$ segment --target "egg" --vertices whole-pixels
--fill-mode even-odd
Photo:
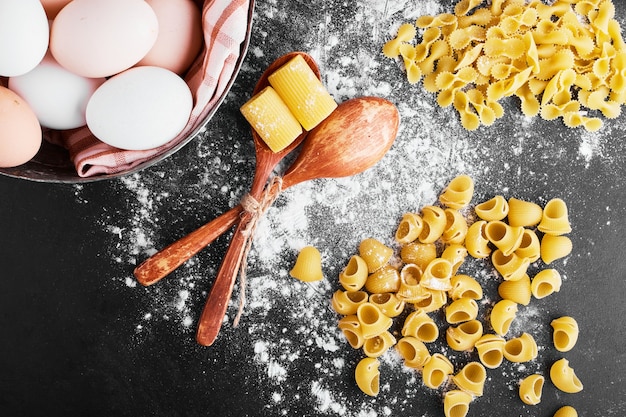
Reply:
[[[109,79],[96,90],[87,104],[86,115],[87,125],[96,138],[114,147],[130,150],[142,150],[154,148],[164,144],[173,139],[181,132],[188,122],[193,104],[192,94],[188,86],[180,76],[164,68],[149,66],[132,68]]]
[[[87,78],[74,74],[58,64],[49,52],[39,65],[29,72],[23,75],[10,78],[8,86],[25,100],[33,110],[42,126],[60,130],[77,128],[86,124],[85,113],[88,100],[98,87],[104,83],[105,78]]]
[[[146,0],[157,16],[159,25],[159,33],[155,44],[138,65],[160,66],[182,75],[191,65],[203,46],[203,34],[200,9],[192,0]]]
[[[158,20],[154,11],[144,0],[74,0],[65,6],[58,14],[52,24],[50,43],[50,49],[57,62],[72,72],[85,77],[97,78],[111,76],[131,67],[141,60],[153,46],[158,36]]]
[[[33,69],[43,58],[48,47],[49,39],[49,26],[45,11],[39,0],[0,0],[0,76],[8,77],[21,75]]]
[[[66,5],[72,1],[70,0],[40,0],[43,6],[48,17],[48,19],[53,20],[61,9]]]
[[[42,140],[42,132],[36,116],[25,101],[10,89],[0,86],[0,167],[5,168],[18,166],[27,162],[35,156],[41,146]]]

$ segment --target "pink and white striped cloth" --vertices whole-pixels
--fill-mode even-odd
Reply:
[[[103,174],[114,174],[130,169],[139,164],[164,153],[181,143],[188,135],[194,131],[218,102],[227,87],[235,69],[241,50],[241,46],[247,35],[248,18],[251,0],[206,0],[203,5],[202,14],[205,45],[202,59],[198,59],[190,69],[185,79],[193,94],[194,105],[190,119],[185,127],[176,138],[166,144],[154,149],[141,151],[132,151],[117,149],[100,141],[92,135],[87,127],[62,132],[54,137],[55,142],[68,150],[79,176],[88,177]]]

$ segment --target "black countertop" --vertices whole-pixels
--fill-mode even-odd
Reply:
[[[539,357],[524,365],[506,363],[489,373],[484,395],[470,404],[470,416],[551,416],[560,405],[572,404],[582,416],[622,416],[626,414],[625,364],[626,258],[623,233],[626,227],[626,116],[606,121],[603,129],[595,133],[566,128],[561,122],[522,117],[516,99],[503,100],[506,114],[493,125],[469,133],[460,126],[456,112],[436,106],[435,96],[407,83],[397,63],[378,52],[397,26],[426,13],[452,11],[451,3],[359,0],[315,2],[257,1],[251,46],[240,75],[219,111],[198,138],[167,160],[129,177],[80,185],[36,183],[0,176],[0,230],[3,244],[0,253],[0,413],[4,416],[84,415],[97,416],[323,416],[442,416],[441,393],[424,387],[419,374],[403,367],[394,351],[381,359],[381,393],[375,399],[364,396],[353,382],[353,368],[362,355],[350,348],[336,328],[338,316],[329,308],[329,299],[338,286],[336,277],[363,238],[374,237],[390,243],[402,213],[436,203],[437,194],[454,175],[468,173],[476,182],[475,204],[499,194],[534,201],[542,205],[555,196],[567,201],[572,228],[573,253],[552,265],[564,276],[561,291],[521,309],[511,332],[530,331],[538,341]],[[162,282],[147,289],[137,284],[132,275],[133,268],[150,254],[234,206],[249,187],[255,165],[249,129],[238,110],[264,68],[278,56],[294,50],[310,52],[319,62],[328,88],[338,101],[361,95],[379,95],[396,103],[402,116],[401,131],[391,150],[375,168],[349,179],[312,181],[283,192],[261,222],[249,260],[247,305],[239,327],[231,326],[237,307],[238,287],[218,340],[210,349],[195,344],[195,324],[230,237],[225,235]],[[550,363],[566,356],[585,386],[579,394],[563,394],[547,380],[540,405],[526,406],[517,397],[518,380],[535,371],[547,376]],[[311,284],[298,283],[287,274],[300,247],[311,243],[322,251],[325,280]],[[562,355],[550,347],[550,320],[561,315],[574,316],[582,329],[574,350]],[[485,312],[495,299],[496,274],[476,262],[466,268],[484,283],[487,296],[481,307]],[[459,366],[472,358],[435,344]],[[618,21],[626,28],[626,4],[616,1]]]

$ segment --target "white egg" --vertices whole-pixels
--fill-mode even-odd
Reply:
[[[0,76],[10,77],[24,74],[33,69],[43,58],[48,47],[49,39],[49,24],[44,8],[39,0],[0,0]]]
[[[105,78],[87,78],[74,74],[58,64],[49,52],[39,65],[25,75],[9,78],[9,88],[21,96],[30,106],[36,114],[41,125],[49,128],[62,130],[77,128],[86,124],[85,113],[88,100],[98,87],[104,83]]]
[[[95,137],[112,146],[128,150],[142,150],[155,148],[172,140],[182,131],[189,119],[193,104],[192,92],[182,78],[167,69],[151,66],[144,66],[129,69],[109,79],[97,89],[89,101],[86,112],[87,125]]]

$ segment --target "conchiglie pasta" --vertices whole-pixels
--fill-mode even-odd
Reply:
[[[476,300],[483,298],[483,290],[481,284],[472,277],[462,274],[460,275],[456,275],[451,278],[451,284],[452,288],[448,291],[450,298],[454,300],[461,298],[470,298]]]
[[[491,326],[497,335],[505,336],[508,332],[512,322],[516,316],[518,310],[516,302],[504,299],[497,302],[493,308],[490,315],[490,320]]]
[[[447,357],[439,353],[435,353],[427,360],[423,368],[422,373],[423,381],[426,386],[433,389],[439,388],[443,383],[447,381],[448,377],[452,374],[454,369],[452,364]]]
[[[500,366],[504,358],[504,346],[506,342],[504,338],[500,336],[491,334],[485,334],[478,339],[475,343],[475,348],[477,351],[479,359],[484,366],[491,369],[494,369]]]
[[[452,380],[457,387],[466,392],[474,396],[482,396],[487,375],[484,366],[478,362],[468,362],[458,373],[452,377]]]
[[[417,310],[410,313],[405,320],[401,332],[402,336],[411,336],[423,342],[427,343],[434,342],[439,337],[439,330],[437,325],[431,317],[425,312],[421,310]]]
[[[540,403],[543,389],[544,381],[545,381],[544,377],[538,374],[532,374],[522,380],[519,387],[519,394],[520,398],[525,404],[532,405],[536,405]]]
[[[538,230],[546,234],[555,235],[560,235],[571,232],[571,227],[568,216],[568,209],[566,204],[562,199],[556,198],[550,200],[543,209],[543,213],[541,221],[537,227]]]
[[[346,266],[339,275],[339,283],[348,291],[359,291],[364,285],[368,276],[368,268],[365,260],[358,255],[353,255],[348,262]]]
[[[294,265],[290,272],[291,276],[303,282],[311,282],[323,279],[323,275],[321,261],[321,254],[318,249],[312,246],[306,246],[300,250]]]
[[[578,324],[574,318],[567,316],[563,316],[552,321],[551,326],[553,329],[553,344],[556,349],[561,352],[566,352],[572,349],[575,345],[577,341],[579,333],[579,329]]]
[[[451,326],[446,331],[446,340],[448,344],[453,350],[460,351],[467,351],[473,349],[476,343],[481,337],[483,333],[483,324],[478,320],[469,320],[471,321],[464,322],[455,327]]]
[[[455,243],[460,244],[464,242],[468,229],[467,221],[466,220],[462,213],[455,209],[448,208],[444,210],[446,222],[441,238],[444,243]]]
[[[372,303],[367,302],[360,305],[357,310],[357,316],[361,326],[362,335],[366,339],[379,335],[390,328],[392,324],[392,319],[382,313],[380,309]]]
[[[553,384],[560,390],[566,393],[576,393],[582,391],[583,385],[569,364],[569,360],[563,358],[556,361],[550,368],[550,377]]]
[[[355,369],[355,378],[357,385],[361,390],[361,391],[370,396],[377,396],[379,392],[380,377],[379,366],[379,361],[375,358],[371,358],[367,357],[360,360]]]
[[[572,242],[567,236],[557,236],[545,234],[541,240],[540,253],[542,259],[546,264],[550,264],[554,261],[562,258],[570,254],[572,250]]]
[[[333,295],[331,302],[332,307],[338,314],[345,315],[355,315],[359,305],[368,301],[368,294],[363,291],[358,291],[352,292],[337,290]]]
[[[373,238],[367,238],[362,241],[359,246],[359,254],[365,261],[368,267],[369,273],[372,273],[388,263],[393,253],[393,249],[387,246],[381,242]]]
[[[514,281],[504,281],[499,284],[498,289],[498,294],[504,299],[512,301],[512,302],[526,306],[530,303],[532,294],[531,287],[531,282],[528,275],[524,273],[524,276],[518,280]]]
[[[369,296],[369,302],[373,304],[379,308],[383,314],[389,317],[396,317],[401,314],[404,309],[405,302],[392,293],[376,293]]]
[[[380,293],[397,292],[400,287],[400,274],[398,270],[390,265],[387,264],[379,268],[368,276],[365,285],[366,290],[372,293]]]
[[[522,242],[524,228],[520,226],[516,227],[510,226],[502,221],[496,220],[494,221],[489,221],[485,228],[485,235],[489,241],[495,245],[499,249],[500,249],[505,256],[509,256],[518,249]]]
[[[395,237],[397,242],[401,244],[409,243],[415,241],[419,236],[422,230],[423,226],[423,220],[418,214],[414,213],[405,213],[402,218],[400,222],[396,231]]]
[[[469,227],[466,235],[465,244],[469,254],[473,257],[479,259],[485,258],[489,256],[491,252],[491,248],[489,246],[489,241],[485,234],[485,230],[487,223],[484,219],[479,221],[475,222]]]
[[[467,416],[469,409],[469,405],[473,398],[470,394],[461,390],[449,390],[444,395],[444,413],[445,417],[463,417]]]
[[[507,216],[509,208],[508,203],[504,197],[499,194],[491,199],[479,204],[475,206],[475,211],[479,218],[488,221],[503,220]]]
[[[534,297],[538,299],[544,298],[555,292],[559,291],[562,284],[562,280],[559,272],[555,269],[544,269],[535,275],[531,283],[531,291]]]
[[[474,183],[471,177],[467,175],[460,175],[451,180],[450,182],[444,189],[439,198],[439,201],[445,206],[454,209],[460,209],[468,205],[473,196],[474,190]]]
[[[399,354],[403,359],[406,366],[411,368],[421,369],[431,356],[424,342],[412,336],[406,336],[399,339],[395,347]]]
[[[356,315],[346,316],[339,320],[338,327],[342,332],[344,336],[353,349],[357,349],[361,348],[365,340],[362,333],[361,324],[359,320]]]
[[[578,417],[578,413],[577,412],[573,407],[569,406],[563,406],[556,411],[553,417]]]
[[[446,226],[446,216],[444,211],[442,208],[435,206],[426,206],[422,208],[422,215],[423,225],[422,230],[418,238],[421,243],[432,243],[438,240],[442,235]]]
[[[514,227],[516,226],[531,227],[536,226],[541,221],[543,210],[538,204],[514,198],[510,198],[508,201],[509,210],[507,216],[508,224]]]
[[[445,309],[445,313],[446,321],[451,324],[456,324],[475,319],[478,314],[478,305],[474,299],[468,298],[459,298],[448,305]]]
[[[394,337],[389,331],[385,331],[379,335],[366,339],[363,344],[363,351],[366,356],[371,357],[378,357],[385,353],[386,351],[396,343],[396,339]]]
[[[437,257],[437,246],[433,243],[412,242],[403,246],[400,252],[400,256],[402,261],[407,264],[416,264],[423,271],[430,262]]]
[[[536,358],[538,354],[538,348],[535,339],[529,334],[524,332],[518,337],[508,340],[505,344],[503,353],[504,353],[505,358],[511,362],[515,362],[517,363],[530,361]]]

